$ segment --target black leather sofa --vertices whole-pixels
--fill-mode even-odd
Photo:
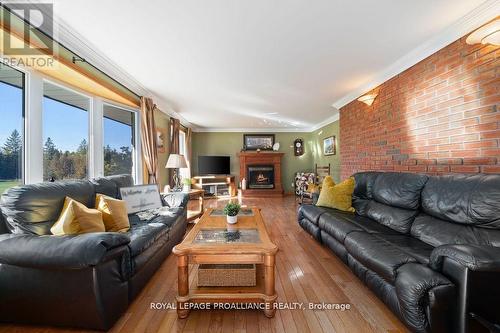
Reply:
[[[353,175],[356,182],[352,205],[356,210],[356,214],[310,205],[300,205],[298,212],[298,223],[317,240],[326,245],[413,331],[418,332],[479,332],[485,329],[470,313],[480,316],[488,324],[500,324],[500,193],[500,175],[459,175],[429,176],[420,174],[365,172]]]
[[[171,251],[172,247],[181,241],[186,231],[187,203],[187,194],[177,193],[164,196],[164,208],[129,215],[131,230],[126,233],[93,233],[70,236],[50,236],[50,228],[58,217],[63,205],[65,196],[69,196],[93,208],[96,192],[119,198],[119,188],[132,185],[132,178],[128,176],[113,176],[89,181],[69,181],[19,186],[9,190],[1,196],[0,239],[0,321],[5,322],[65,326],[104,330],[109,329],[124,312]]]

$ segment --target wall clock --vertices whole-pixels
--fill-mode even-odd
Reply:
[[[295,139],[294,144],[294,155],[296,156],[300,156],[304,154],[304,144],[303,139],[297,138],[299,139]]]

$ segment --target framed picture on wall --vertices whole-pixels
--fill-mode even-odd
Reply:
[[[323,151],[324,155],[328,156],[329,155],[335,155],[336,153],[336,137],[334,136],[329,136],[323,140]]]
[[[244,134],[244,150],[272,150],[275,142],[275,134]]]
[[[167,136],[167,132],[165,128],[160,128],[158,127],[155,129],[156,133],[157,147],[158,153],[164,153],[166,152]]]

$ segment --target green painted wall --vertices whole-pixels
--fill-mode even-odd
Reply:
[[[340,153],[339,146],[340,148],[339,133],[339,121],[335,121],[311,133],[310,134],[310,139],[309,143],[313,158],[313,169],[315,164],[322,165],[328,165],[330,162],[331,170],[331,174],[336,183],[340,181]],[[325,156],[323,153],[323,139],[333,135],[336,137],[336,155],[331,155]]]
[[[282,181],[286,192],[293,192],[294,190],[292,185],[296,171],[313,171],[316,162],[320,165],[331,163],[333,176],[338,182],[340,171],[340,161],[337,148],[337,155],[331,156],[323,156],[322,149],[323,138],[334,134],[338,139],[339,129],[337,121],[322,128],[312,133],[284,132],[280,133],[274,133],[276,141],[280,143],[280,151],[285,153],[282,162]],[[201,155],[223,155],[231,157],[231,174],[236,175],[239,183],[239,164],[237,153],[241,150],[243,143],[243,133],[235,132],[194,132],[192,145],[193,153],[193,174],[196,174],[198,169],[198,162],[197,157]],[[305,154],[299,157],[294,156],[293,151],[293,142],[296,138],[300,138],[304,139],[305,145]]]

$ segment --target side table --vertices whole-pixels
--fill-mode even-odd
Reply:
[[[190,189],[189,193],[188,191],[189,196],[189,200],[193,200],[198,199],[199,204],[198,209],[199,210],[188,210],[187,218],[187,222],[190,222],[195,220],[203,215],[204,211],[204,195],[205,191],[202,189]]]

